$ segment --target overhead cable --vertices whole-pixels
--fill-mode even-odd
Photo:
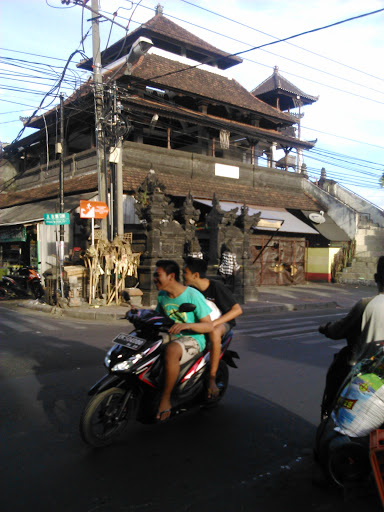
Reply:
[[[234,23],[262,34],[275,39],[278,40],[279,38],[273,35],[267,33],[238,21],[232,18],[229,18],[221,14],[198,5],[186,0],[180,0],[180,1],[210,13]],[[312,51],[290,42],[286,44],[288,44],[298,48],[302,50],[315,55],[326,60],[332,61],[337,64],[348,68],[376,79],[383,81],[383,78],[379,77],[345,64],[345,63],[338,61],[318,53]]]

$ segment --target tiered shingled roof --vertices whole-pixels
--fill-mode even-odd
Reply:
[[[222,178],[218,180],[213,177],[206,177],[198,179],[184,176],[182,180],[175,179],[174,173],[156,172],[156,176],[165,187],[166,194],[183,197],[190,191],[193,197],[198,198],[212,199],[214,191],[220,200],[227,201],[236,201],[259,206],[316,211],[323,209],[316,201],[302,190],[286,189],[282,190],[272,186],[255,186],[243,185],[236,183],[234,188],[233,180]],[[20,192],[11,192],[0,195],[0,208],[29,203],[57,197],[58,193],[58,183],[51,183]],[[74,178],[65,182],[65,195],[81,193],[97,192],[97,176],[96,172]],[[134,193],[147,176],[147,171],[140,169],[124,169],[123,178],[124,193]]]
[[[317,101],[319,97],[312,96],[305,93],[281,75],[278,70],[277,66],[274,67],[274,73],[258,86],[250,92],[254,95],[254,96],[271,105],[276,105],[276,98],[279,97],[280,107],[283,111],[297,107],[297,97],[299,97],[302,105],[312,104]]]
[[[160,13],[157,13],[154,17],[120,40],[109,47],[101,53],[101,59],[103,67],[126,55],[129,51],[133,43],[140,37],[146,37],[152,40],[156,47],[181,55],[185,52],[185,56],[196,61],[213,65],[217,64],[220,69],[226,69],[243,61],[238,57],[218,49],[171,21]],[[89,70],[92,70],[93,59],[89,59],[80,63],[78,67]]]
[[[184,175],[182,180],[177,180],[172,173],[163,173],[156,171],[156,176],[160,182],[165,186],[165,193],[174,196],[185,197],[189,191],[194,198],[199,198],[212,199],[213,193],[222,201],[235,201],[259,206],[292,209],[304,209],[303,204],[308,205],[305,208],[314,211],[318,211],[323,208],[311,197],[302,190],[286,189],[282,190],[275,187],[267,186],[256,186],[252,187],[248,185],[234,184],[232,179],[220,178],[220,182],[213,177],[211,178],[205,176],[199,179],[189,179]],[[147,171],[129,169],[129,172],[125,172],[123,178],[124,186],[124,190],[135,190],[143,182],[147,175]]]
[[[58,197],[59,183],[55,182],[44,185],[31,188],[29,190],[25,190],[14,192],[10,191],[5,194],[0,194],[0,208],[4,208],[12,206],[26,204],[34,202]],[[65,194],[86,193],[94,191],[97,192],[98,184],[97,173],[89,173],[91,174],[84,175],[65,181]]]
[[[139,59],[138,63],[133,67],[132,74],[128,80],[136,78],[144,81],[154,87],[189,93],[211,101],[213,100],[224,105],[230,105],[265,115],[276,120],[292,123],[298,122],[290,116],[256,98],[239,83],[235,80],[221,75],[175,61],[155,54],[149,53]],[[123,70],[119,73],[123,81]]]
[[[283,134],[275,130],[259,128],[251,125],[191,110],[175,105],[163,103],[154,100],[146,99],[136,96],[130,96],[123,101],[124,105],[134,107],[135,112],[141,112],[153,115],[154,112],[169,118],[192,123],[196,123],[203,126],[214,128],[219,130],[224,129],[228,130],[232,133],[238,133],[251,139],[264,139],[269,140],[273,139],[273,141],[284,145],[304,148],[309,149],[313,147],[314,143],[306,141],[302,141]]]
[[[298,121],[288,114],[280,111],[255,97],[235,80],[202,69],[189,66],[155,54],[150,53],[141,57],[132,69],[132,73],[128,76],[124,74],[125,68],[120,69],[114,78],[121,84],[142,82],[155,88],[166,89],[196,96],[204,100],[247,110],[258,117],[265,117],[277,123],[288,124],[293,124]],[[201,113],[176,106],[159,98],[158,99],[145,102],[148,106],[152,103],[153,108],[162,108],[169,111],[189,113],[197,118]],[[87,82],[65,101],[65,106],[69,106],[73,102],[92,94],[91,84]],[[44,128],[44,120],[42,116],[36,118],[29,123],[29,127]],[[253,135],[257,135],[257,128],[243,123],[241,129],[250,129]],[[260,130],[266,135],[270,134],[274,136],[278,133],[271,130]],[[44,115],[46,119],[50,114],[56,115],[56,107]],[[225,124],[233,121],[222,118]],[[298,139],[288,138],[292,142]],[[108,80],[108,76],[104,76],[104,80]],[[135,102],[140,105],[139,100]]]

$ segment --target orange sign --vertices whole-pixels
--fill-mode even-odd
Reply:
[[[80,218],[92,218],[103,219],[108,215],[109,211],[107,204],[103,202],[96,201],[92,201],[80,200]]]

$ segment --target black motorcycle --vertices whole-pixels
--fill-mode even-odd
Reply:
[[[114,338],[112,348],[107,352],[104,363],[108,373],[91,388],[89,393],[92,397],[84,408],[80,423],[80,431],[84,441],[94,447],[102,447],[111,444],[125,431],[129,424],[137,421],[143,423],[155,423],[164,381],[164,349],[170,338],[168,331],[175,321],[150,309],[131,309],[125,317],[134,325],[134,330],[128,334],[120,333]],[[228,365],[236,368],[233,358],[239,358],[237,353],[228,349],[233,334],[231,330],[222,341],[221,356],[216,379],[217,385],[220,391],[217,397],[208,399],[209,370],[210,354],[208,348],[180,367],[178,379],[172,394],[172,410],[171,417],[193,408],[214,406],[222,399],[227,389],[229,376]],[[195,305],[186,303],[177,308],[181,312],[189,312],[195,309]]]
[[[347,372],[341,367],[346,376],[342,381],[338,389],[332,391],[333,400],[330,401],[329,393],[325,392],[323,397],[321,422],[317,429],[314,450],[314,456],[328,482],[339,487],[344,487],[354,485],[365,485],[370,480],[372,471],[369,452],[370,448],[370,432],[378,428],[383,429],[384,425],[381,421],[384,416],[384,406],[380,407],[382,412],[376,415],[364,413],[352,413],[358,401],[349,397],[350,391],[357,379],[359,389],[364,394],[373,391],[364,380],[365,375],[381,380],[384,379],[384,341],[380,342],[372,342],[368,344],[355,365]],[[340,428],[340,415],[343,415],[343,410],[349,411],[350,421],[355,421],[360,430],[353,431],[353,426]],[[367,421],[370,418],[364,432],[362,428]],[[331,365],[330,370],[334,371],[334,366]]]

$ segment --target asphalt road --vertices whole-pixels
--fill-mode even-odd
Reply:
[[[298,511],[337,511],[341,510],[377,512],[381,509],[375,487],[369,495],[359,496],[333,488],[321,489],[312,485],[312,447],[319,416],[319,407],[326,369],[342,343],[324,339],[317,332],[317,325],[345,314],[340,309],[240,317],[232,348],[240,354],[239,369],[230,369],[230,387],[221,405],[214,410],[188,413],[162,425],[138,425],[111,448],[95,451],[83,444],[78,434],[78,424],[88,388],[104,373],[102,362],[113,336],[127,327],[123,320],[106,324],[51,317],[41,313],[0,307],[0,392],[2,411],[0,423],[1,471],[0,491],[2,511],[109,512],[217,512],[279,512],[289,508]]]

